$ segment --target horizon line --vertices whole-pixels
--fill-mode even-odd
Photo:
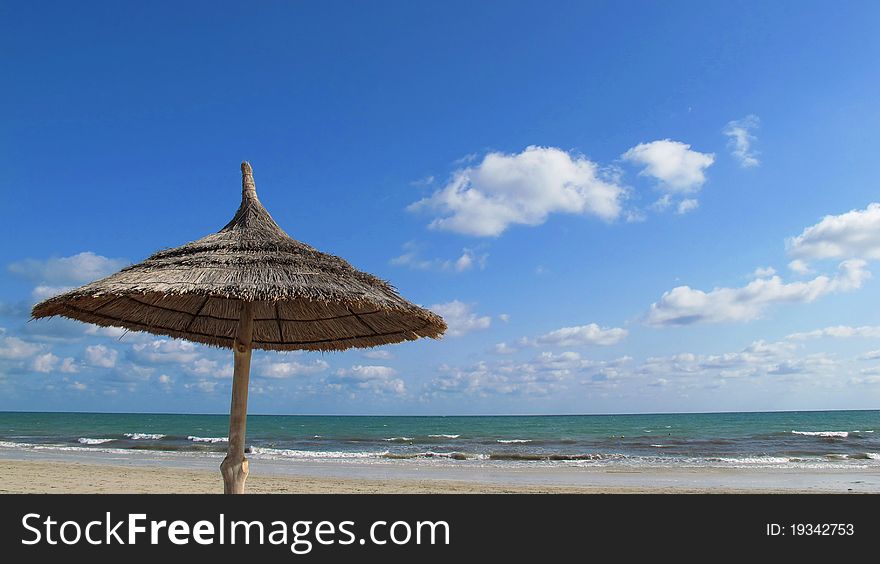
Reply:
[[[791,409],[769,410],[735,411],[693,411],[641,412],[593,413],[555,413],[533,414],[401,414],[331,414],[309,413],[296,414],[286,413],[254,413],[247,416],[262,417],[408,417],[414,418],[443,417],[593,417],[671,415],[708,415],[741,414],[800,413],[880,411],[879,408],[840,409]],[[126,411],[62,411],[0,410],[0,414],[26,413],[33,414],[78,414],[101,415],[178,415],[217,416],[230,417],[225,413],[206,412],[194,413],[172,412]]]

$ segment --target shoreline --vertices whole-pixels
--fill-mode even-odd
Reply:
[[[464,494],[499,493],[657,493],[880,493],[880,471],[874,469],[704,468],[635,468],[625,466],[581,467],[484,467],[474,468],[393,462],[371,464],[315,460],[297,461],[252,460],[248,486],[249,493],[380,493],[397,494],[460,493]],[[38,451],[25,452],[0,449],[0,493],[222,493],[218,456],[167,456],[154,452],[137,452],[121,454]]]

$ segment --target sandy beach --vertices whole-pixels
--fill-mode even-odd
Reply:
[[[360,464],[317,461],[302,462],[253,460],[247,485],[249,493],[369,493],[408,494],[459,493],[463,494],[498,493],[880,493],[880,473],[875,469],[830,470],[826,469],[711,468],[641,468],[614,467],[592,468],[566,466],[534,468],[463,468],[446,465],[426,465],[406,463]],[[222,485],[217,469],[218,457],[193,456],[173,458],[154,453],[94,454],[83,455],[48,451],[27,453],[0,450],[0,493],[221,493]]]

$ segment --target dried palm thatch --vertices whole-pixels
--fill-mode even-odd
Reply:
[[[242,162],[242,203],[232,220],[220,231],[179,247],[160,251],[140,263],[126,267],[118,273],[47,300],[33,307],[33,318],[63,316],[103,326],[114,326],[136,331],[144,331],[232,349],[243,302],[253,303],[253,348],[276,350],[339,350],[377,346],[425,337],[439,338],[447,328],[441,317],[402,298],[390,284],[374,276],[357,270],[341,258],[321,252],[288,236],[275,222],[257,198],[251,165]]]

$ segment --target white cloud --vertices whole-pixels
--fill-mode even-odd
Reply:
[[[103,345],[92,345],[85,348],[85,359],[88,364],[92,366],[104,368],[113,368],[116,364],[118,357],[118,351],[114,349],[111,349]]]
[[[232,378],[234,367],[231,362],[226,362],[220,363],[216,360],[204,358],[199,358],[195,360],[184,364],[184,370],[190,374],[203,377],[208,376],[220,378]]]
[[[871,203],[863,210],[854,210],[838,215],[827,215],[820,222],[805,229],[801,234],[786,241],[787,250],[791,256],[805,261],[832,258],[860,258],[870,260],[880,260],[880,203]]]
[[[86,384],[78,381],[74,381],[74,382],[70,384],[69,388],[70,388],[77,391],[85,391],[88,387]]]
[[[561,328],[539,336],[532,341],[524,339],[523,344],[556,346],[561,347],[573,347],[591,345],[611,346],[620,342],[629,334],[626,330],[621,328],[605,328],[593,323],[585,325]]]
[[[793,356],[798,347],[791,342],[773,342],[757,341],[740,351],[717,354],[682,353],[661,357],[650,357],[635,369],[636,373],[651,377],[661,376],[669,380],[674,379],[680,382],[682,378],[691,379],[694,383],[703,384],[713,377],[734,378],[789,375],[811,373],[827,369],[835,363],[822,353],[800,357]]]
[[[595,216],[610,221],[619,217],[624,189],[602,173],[597,164],[582,156],[551,147],[530,146],[520,153],[510,154],[495,152],[487,154],[480,163],[457,170],[449,183],[431,195],[409,206],[410,211],[433,211],[438,216],[431,222],[430,227],[469,235],[486,237],[497,236],[513,225],[537,226],[544,223],[550,214],[563,213]]]
[[[495,354],[505,355],[517,353],[518,349],[509,345],[505,342],[501,342],[496,344],[493,348]]]
[[[729,138],[728,145],[733,155],[743,168],[748,168],[758,166],[760,162],[757,156],[759,154],[752,148],[751,144],[757,140],[752,131],[760,127],[760,119],[755,115],[750,115],[740,120],[734,120],[729,122],[722,131],[724,135]]]
[[[668,209],[673,203],[672,196],[669,194],[664,194],[649,207],[655,211],[664,211]]]
[[[482,361],[469,367],[457,368],[444,365],[438,368],[439,375],[426,385],[427,396],[462,394],[483,396],[524,394],[533,395],[543,395],[564,389],[572,383],[572,377],[579,375],[587,378],[580,383],[608,385],[621,376],[622,367],[632,361],[628,356],[608,361],[596,361],[582,358],[579,353],[570,351],[561,353],[543,352],[532,360],[518,363],[507,361],[492,363]]]
[[[10,272],[24,277],[44,286],[68,286],[77,285],[93,281],[113,273],[128,264],[128,260],[109,258],[87,251],[69,257],[53,258],[44,260],[28,259],[10,264],[8,268]]]
[[[20,360],[29,358],[40,352],[43,348],[41,345],[28,342],[13,336],[3,336],[0,331],[0,359],[15,360]]]
[[[776,274],[776,270],[774,268],[767,266],[769,267],[760,267],[755,269],[753,273],[753,278],[768,278],[773,276]]]
[[[200,380],[200,381],[189,383],[184,384],[184,388],[199,391],[206,393],[212,393],[216,390],[218,386],[218,382],[215,380]]]
[[[447,334],[451,337],[456,337],[464,335],[472,331],[486,329],[491,325],[491,317],[487,316],[480,316],[471,310],[471,306],[457,300],[441,304],[434,304],[428,308],[445,319],[448,327]]]
[[[679,286],[667,292],[656,302],[652,304],[646,318],[646,323],[653,326],[686,325],[696,323],[739,322],[753,320],[760,317],[769,306],[778,303],[798,303],[811,302],[823,295],[857,289],[871,276],[864,260],[852,259],[840,263],[838,274],[831,278],[823,275],[808,281],[784,283],[779,276],[755,279],[744,287],[734,288],[721,287],[706,292],[686,286]]]
[[[797,274],[803,275],[812,273],[812,270],[809,266],[805,261],[799,259],[795,259],[788,263],[788,268]]]
[[[791,340],[804,340],[822,338],[853,338],[857,337],[864,338],[876,338],[880,337],[880,326],[866,326],[854,327],[841,325],[828,327],[807,332],[792,333],[785,338]]]
[[[865,376],[860,376],[851,378],[848,383],[852,385],[868,385],[872,386],[880,384],[880,375],[867,375]]]
[[[259,375],[266,378],[280,379],[312,374],[322,372],[328,369],[329,365],[326,361],[318,359],[310,363],[301,363],[296,361],[280,362],[272,362],[260,366]]]
[[[357,390],[364,390],[382,394],[387,393],[398,395],[403,395],[406,391],[405,383],[400,378],[394,378],[397,372],[392,367],[373,365],[355,365],[349,368],[337,370],[334,376],[328,379],[328,387],[336,391],[346,390],[350,391]]]
[[[199,358],[199,354],[194,343],[182,340],[162,339],[156,339],[148,342],[136,343],[132,345],[132,350],[136,358],[143,361],[159,363],[171,363],[182,364],[193,363]]]
[[[45,353],[34,358],[32,365],[32,369],[37,372],[46,373],[52,372],[57,365],[60,359],[55,355],[51,353]]]
[[[880,359],[880,350],[871,350],[873,351],[868,351],[862,354],[857,357],[858,360],[876,360]]]
[[[397,266],[406,266],[413,269],[422,270],[432,270],[454,272],[462,272],[477,268],[481,270],[485,269],[488,258],[488,253],[481,253],[469,248],[463,248],[460,256],[454,259],[426,259],[421,256],[417,245],[413,242],[409,242],[403,245],[404,253],[392,259],[390,263]]]
[[[454,368],[446,366],[439,367],[440,375],[428,384],[428,395],[464,394],[484,396],[501,394],[505,395],[523,393],[529,393],[537,395],[546,394],[552,386],[546,385],[543,381],[538,381],[535,370],[512,370],[508,366],[502,370],[485,362],[480,362],[473,366],[466,368]]]
[[[497,316],[499,320],[505,323],[509,322],[510,320],[510,315],[506,313],[502,313]]]
[[[714,163],[714,154],[702,153],[692,150],[690,145],[668,139],[642,143],[630,149],[622,155],[622,159],[644,166],[639,175],[652,177],[660,181],[660,188],[673,194],[692,193],[698,191],[706,180],[705,170]]]
[[[50,352],[35,357],[32,362],[31,367],[34,371],[42,373],[60,372],[61,373],[75,373],[79,371],[74,359],[70,357],[62,359]]]
[[[696,210],[699,206],[699,201],[692,198],[688,198],[680,201],[677,206],[676,210],[679,215],[682,215],[694,210]]]
[[[542,352],[530,360],[518,362],[503,357],[494,361],[481,361],[466,367],[439,366],[435,377],[425,384],[425,398],[477,395],[482,397],[512,395],[579,394],[584,389],[576,386],[589,386],[589,392],[630,394],[661,387],[676,393],[686,394],[695,389],[713,389],[742,380],[743,390],[754,390],[758,380],[763,384],[789,382],[799,386],[841,387],[846,385],[845,377],[880,374],[880,367],[873,366],[858,372],[865,364],[854,359],[839,360],[826,352],[803,354],[804,344],[783,339],[776,342],[756,341],[734,352],[708,353],[684,352],[637,361],[627,356],[606,360],[591,359],[575,351]],[[880,358],[880,351],[875,351],[872,359]]]

